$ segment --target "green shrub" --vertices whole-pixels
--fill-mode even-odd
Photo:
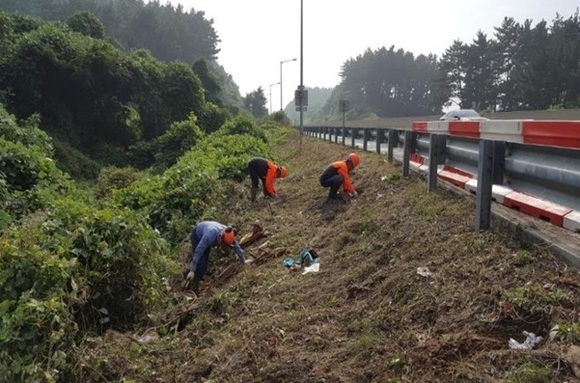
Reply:
[[[50,195],[59,192],[61,188],[68,187],[68,181],[50,157],[52,153],[52,146],[49,137],[37,128],[37,115],[18,125],[14,117],[0,107],[0,229],[6,227],[9,223],[19,219],[24,215],[45,206],[51,199]]]
[[[201,217],[209,204],[217,189],[217,176],[212,168],[206,169],[184,161],[180,161],[161,176],[150,177],[137,181],[128,187],[114,192],[113,199],[116,204],[139,212],[146,217],[151,227],[157,229],[166,239],[180,241],[185,234],[180,230],[175,230],[175,225],[182,227],[184,221],[189,222],[189,227]]]
[[[0,318],[0,382],[30,381],[54,376],[73,357],[71,353],[77,328],[72,320],[67,305],[67,292],[75,262],[64,259],[58,255],[39,246],[43,238],[38,235],[38,231],[20,230],[11,233],[0,238]]]
[[[144,315],[155,306],[157,297],[163,292],[166,278],[171,275],[171,264],[168,257],[169,252],[168,245],[147,223],[141,214],[125,209],[96,209],[75,198],[63,198],[54,202],[54,206],[41,226],[50,239],[45,246],[53,252],[62,252],[63,256],[75,259],[78,266],[74,275],[77,288],[85,292],[85,301],[77,304],[74,308],[75,319],[81,328],[97,331],[110,327],[117,328],[129,328],[145,318]]]
[[[267,142],[267,138],[263,129],[259,128],[253,119],[245,115],[240,115],[224,123],[222,127],[215,133],[220,136],[225,135],[249,135],[259,139],[264,142]]]
[[[79,180],[94,180],[98,175],[101,165],[66,142],[54,139],[54,148],[55,150],[54,157],[59,168],[68,174],[73,178]]]
[[[176,163],[178,158],[193,147],[205,135],[197,125],[197,119],[194,114],[190,114],[187,120],[179,122],[173,123],[168,131],[155,139],[150,141],[142,141],[138,143],[130,148],[131,163],[139,169],[143,169],[153,167],[157,172],[161,172],[168,168]]]
[[[268,146],[265,142],[251,135],[212,135],[198,144],[192,151],[184,156],[180,161],[187,162],[195,162],[201,169],[214,168],[220,179],[229,179],[238,181],[242,181],[247,175],[246,169],[249,159],[255,156],[262,156],[267,158],[271,158],[271,152]]]
[[[130,185],[134,182],[143,177],[142,173],[137,172],[136,170],[130,167],[123,168],[111,167],[104,167],[99,173],[98,179],[94,188],[96,196],[100,198],[105,198],[111,195],[113,190],[121,189]]]
[[[168,131],[156,139],[156,143],[155,147],[156,153],[154,154],[155,162],[155,168],[158,170],[163,170],[175,164],[178,158],[182,156],[187,151],[193,148],[199,140],[203,137],[203,133],[197,125],[195,115],[190,115],[189,119],[181,122],[173,123]]]
[[[225,109],[219,107],[211,102],[207,102],[204,106],[203,111],[199,118],[199,124],[205,133],[212,133],[218,131],[228,119],[230,117],[230,113]]]

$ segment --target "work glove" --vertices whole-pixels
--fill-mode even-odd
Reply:
[[[348,193],[349,197],[354,198],[358,196],[358,193],[356,191],[352,191],[354,192],[350,192],[349,195]]]
[[[190,287],[193,281],[194,277],[194,272],[192,271],[190,271],[187,275],[184,282],[183,283],[182,287],[186,290]]]

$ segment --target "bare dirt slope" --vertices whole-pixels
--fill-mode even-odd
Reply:
[[[580,328],[560,332],[570,341],[544,341],[532,351],[510,350],[507,340],[525,341],[524,330],[546,337],[554,324],[579,322],[580,276],[541,247],[522,247],[509,229],[500,226],[485,234],[474,234],[474,201],[442,189],[427,194],[425,182],[414,174],[404,179],[399,166],[387,163],[382,156],[365,152],[353,180],[362,193],[349,203],[326,202],[327,190],[319,187],[318,176],[329,162],[346,158],[350,149],[305,137],[301,142],[297,135],[278,149],[281,164],[288,165],[289,177],[276,183],[281,197],[274,200],[261,199],[253,205],[248,201],[249,183],[232,185],[229,195],[224,197],[224,210],[232,213],[223,219],[247,232],[257,220],[271,235],[246,250],[255,263],[244,266],[235,265],[234,256],[213,260],[212,274],[205,279],[200,299],[187,300],[175,280],[175,299],[180,302],[178,310],[166,313],[134,334],[109,333],[85,342],[82,351],[87,367],[82,381],[189,382],[339,383],[356,382],[579,382],[573,374],[574,359],[566,356],[571,344],[580,344]],[[320,273],[289,272],[282,264],[285,257],[297,258],[302,248],[314,248],[320,256]],[[147,331],[156,340],[142,345],[137,342]],[[184,241],[182,255],[184,266],[190,251]],[[417,273],[419,267],[426,267],[432,274],[426,277]]]

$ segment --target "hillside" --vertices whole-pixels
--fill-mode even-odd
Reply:
[[[416,175],[403,179],[400,167],[373,153],[362,153],[362,162],[352,180],[363,193],[349,203],[325,202],[327,191],[318,185],[318,176],[328,163],[346,157],[349,149],[305,137],[295,137],[276,148],[280,162],[289,168],[289,177],[276,183],[281,197],[275,200],[260,199],[253,206],[248,199],[249,182],[231,185],[229,196],[224,196],[224,213],[230,213],[228,222],[236,224],[245,234],[257,220],[269,233],[268,238],[246,249],[254,263],[239,267],[232,257],[214,258],[211,275],[205,278],[200,298],[189,299],[180,289],[181,281],[172,281],[176,301],[180,309],[152,319],[148,326],[129,334],[112,332],[84,341],[79,350],[83,360],[79,382],[262,382],[266,383],[433,382],[578,382],[573,374],[574,356],[567,356],[569,343],[579,344],[580,275],[556,259],[543,247],[522,247],[508,228],[496,226],[491,233],[474,234],[474,201],[445,190],[427,194],[425,182]],[[290,272],[282,265],[285,257],[297,258],[305,247],[317,250],[321,260],[319,273]],[[544,341],[533,351],[510,350],[508,339],[525,340],[522,331],[531,331],[546,338],[551,327],[564,323],[558,341]],[[185,269],[191,249],[185,238],[180,256]],[[431,276],[418,275],[418,267],[428,267]]]

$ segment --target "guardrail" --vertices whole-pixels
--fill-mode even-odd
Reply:
[[[410,126],[392,128],[382,127],[357,127],[307,126],[303,128],[306,134],[337,143],[347,144],[354,148],[359,147],[366,151],[374,144],[375,152],[382,154],[386,144],[387,159],[392,162],[397,152],[403,164],[403,174],[407,176],[411,165],[428,173],[428,190],[433,190],[441,179],[476,195],[476,230],[486,230],[490,227],[491,205],[494,201],[572,231],[580,232],[580,121],[540,120],[490,120],[486,121],[416,121]]]

